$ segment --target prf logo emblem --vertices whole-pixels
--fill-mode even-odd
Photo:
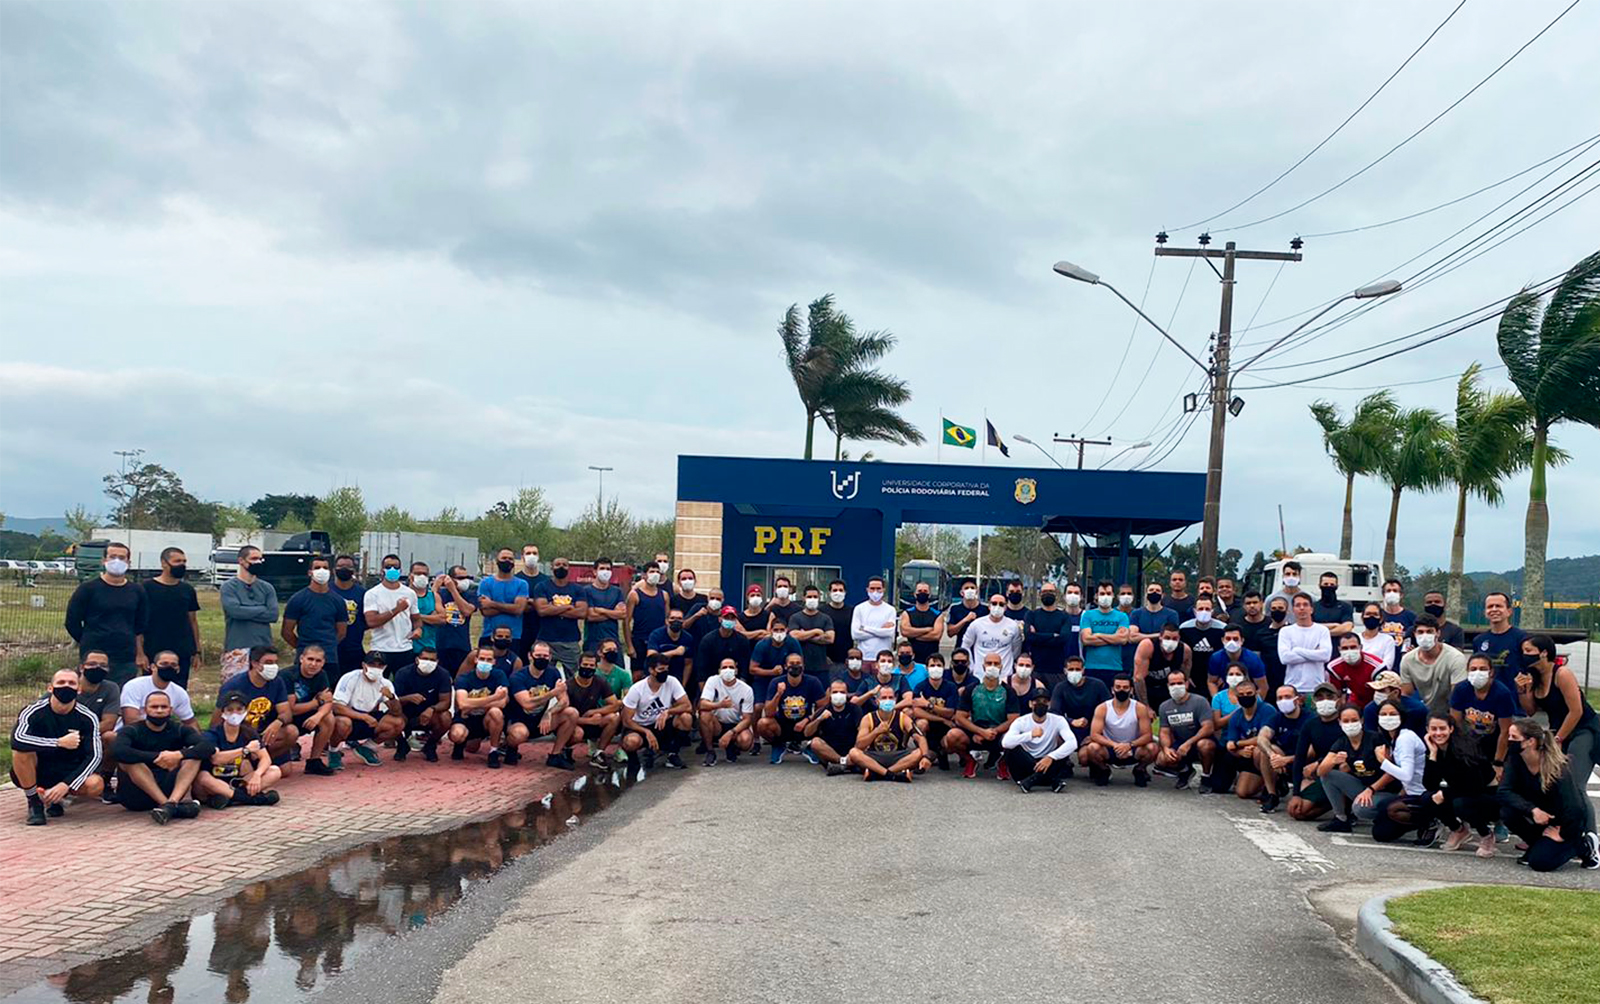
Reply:
[[[1035,479],[1029,478],[1018,478],[1015,483],[1014,496],[1017,502],[1025,505],[1033,502],[1037,497],[1037,483]]]
[[[860,471],[853,472],[841,479],[837,471],[832,471],[831,475],[832,483],[832,493],[838,500],[850,500],[856,497],[859,491],[861,475]]]

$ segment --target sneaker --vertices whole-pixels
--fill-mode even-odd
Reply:
[[[497,749],[491,749],[486,756],[486,766],[490,769],[498,769],[501,767],[502,759],[501,751]]]
[[[1353,828],[1352,823],[1348,820],[1336,816],[1318,825],[1317,829],[1321,832],[1336,833],[1353,833]]]
[[[302,760],[303,754],[298,742],[289,749],[288,762],[298,762]]]
[[[938,768],[942,771],[948,772],[951,768],[949,754],[942,751],[937,755],[937,762]]]
[[[1197,790],[1201,796],[1209,796],[1214,794],[1215,790],[1212,784],[1211,776],[1207,774],[1201,774],[1200,783]]]
[[[609,770],[611,766],[611,761],[605,750],[598,750],[591,756],[590,761],[597,769],[604,770]]]
[[[1460,849],[1470,837],[1471,829],[1465,824],[1458,829],[1453,831],[1447,835],[1442,845],[1444,851],[1452,852]]]
[[[817,755],[808,747],[803,750],[803,754],[806,760],[812,765],[820,765],[821,762]]]
[[[169,810],[173,818],[190,819],[198,818],[202,807],[199,801],[191,798],[180,802],[169,804]]]
[[[1438,840],[1440,828],[1436,821],[1431,821],[1422,828],[1415,839],[1415,846],[1432,847]]]
[[[1057,780],[1052,787],[1052,793],[1059,793],[1065,790],[1066,786],[1065,780]]]
[[[464,760],[465,752],[465,744],[453,744],[451,756],[451,761],[460,761]]]
[[[1510,839],[1510,832],[1504,823],[1497,823],[1494,828],[1493,832],[1497,842],[1508,842]]]
[[[100,798],[101,804],[111,805],[115,805],[119,803],[115,785],[109,779],[105,785]]]
[[[725,762],[730,763],[735,763],[739,759],[740,752],[736,745],[731,745],[724,753]]]
[[[655,769],[656,763],[656,754],[652,749],[647,748],[640,750],[641,756],[640,767],[641,771]]]
[[[1516,859],[1516,863],[1523,866],[1529,866],[1529,852],[1524,852]]]
[[[522,756],[519,749],[514,747],[509,747],[504,750],[503,762],[508,766],[514,766],[521,762]],[[566,754],[563,752],[559,754],[553,753],[549,756],[558,756],[564,761],[570,761]]]
[[[1111,779],[1111,773],[1109,769],[1096,767],[1090,767],[1090,776],[1095,786],[1100,787],[1105,787],[1109,786]]]
[[[715,766],[717,759],[715,751],[708,751],[703,759],[702,765],[705,767],[710,767]]]
[[[365,742],[353,744],[353,751],[366,765],[375,767],[381,765],[381,761],[377,753],[365,743]]]
[[[546,758],[545,765],[556,769],[571,770],[575,767],[575,763],[567,753],[551,753]],[[508,752],[505,759],[507,764],[513,763]]]
[[[962,754],[963,769],[962,773],[964,778],[972,779],[976,777],[977,769],[976,759],[967,754]]]
[[[335,772],[332,768],[320,758],[311,758],[305,761],[305,773],[309,775],[326,776],[330,776]]]
[[[1480,838],[1478,846],[1475,853],[1479,858],[1491,858],[1496,856],[1496,847],[1497,839],[1495,834],[1492,830]]]
[[[786,750],[784,746],[780,744],[774,744],[769,759],[770,765],[776,765],[782,762]]]
[[[217,794],[208,797],[204,803],[207,808],[215,810],[227,809],[235,799],[227,795]]]
[[[629,762],[629,755],[627,751],[619,746],[613,757],[614,762],[618,764],[625,764]]]
[[[47,824],[45,809],[43,803],[35,796],[28,799],[28,811],[26,825],[33,826],[43,826]]]
[[[1185,790],[1189,788],[1192,779],[1195,773],[1195,769],[1189,765],[1185,765],[1176,775],[1177,780],[1174,786],[1176,790]]]
[[[1025,793],[1031,793],[1038,782],[1039,775],[1036,773],[1016,782],[1019,789]]]
[[[274,790],[267,790],[256,795],[251,798],[250,804],[260,806],[270,806],[278,804],[280,800],[280,795],[278,791]]]
[[[1140,764],[1133,767],[1132,772],[1134,782],[1137,787],[1144,787],[1148,786],[1150,779],[1149,771],[1144,765]]]
[[[422,747],[422,753],[424,760],[431,763],[439,760],[436,743],[430,742]]]
[[[344,769],[343,754],[341,750],[330,750],[327,755],[328,766],[333,771],[341,771]]]
[[[847,773],[846,768],[838,763],[829,763],[825,765],[825,775],[829,777],[839,776]]]
[[[1600,834],[1590,831],[1583,834],[1580,839],[1582,847],[1580,858],[1583,868],[1591,870],[1600,869]]]
[[[404,761],[412,749],[409,742],[403,735],[396,740],[393,758],[394,762],[400,762]]]
[[[46,807],[46,815],[51,818],[61,818],[64,814],[65,805],[59,801]]]
[[[790,742],[786,744],[785,750],[787,753],[798,754],[802,751],[798,742]]]
[[[1281,802],[1280,796],[1274,794],[1266,794],[1260,800],[1260,812],[1264,814],[1271,814],[1276,812]]]
[[[1007,763],[1002,759],[999,763],[997,771],[997,778],[1002,781],[1011,780],[1011,774]]]
[[[686,769],[686,765],[682,760],[679,754],[675,752],[669,754],[666,758],[666,765],[673,769],[681,770]]]
[[[169,804],[152,808],[149,814],[154,822],[159,825],[166,825],[170,818],[172,818],[171,805]]]

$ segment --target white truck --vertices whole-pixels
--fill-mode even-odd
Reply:
[[[1285,560],[1297,561],[1302,567],[1300,587],[1315,599],[1319,597],[1318,588],[1319,577],[1325,573],[1337,575],[1339,582],[1338,597],[1359,607],[1368,602],[1382,602],[1382,587],[1385,576],[1380,562],[1342,559],[1331,553],[1306,552]],[[1263,566],[1261,591],[1265,599],[1281,588],[1281,576],[1284,559]]]
[[[415,561],[426,562],[433,575],[444,573],[450,565],[461,564],[476,574],[480,564],[478,539],[473,537],[419,532],[390,532],[369,530],[362,533],[358,559],[358,570],[361,575],[375,576],[381,573],[382,559],[389,554],[397,554],[406,570]]]
[[[185,553],[190,575],[198,579],[211,573],[212,536],[208,533],[128,529],[112,527],[96,528],[91,539],[77,545],[74,555],[77,574],[80,579],[99,574],[103,567],[105,545],[110,542],[125,543],[130,549],[130,575],[136,578],[152,577],[161,571],[160,553],[168,547],[178,547]]]

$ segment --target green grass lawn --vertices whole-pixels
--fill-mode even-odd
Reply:
[[[1425,891],[1391,900],[1386,907],[1396,933],[1450,968],[1474,993],[1496,1004],[1592,1004],[1597,998],[1600,973],[1600,892],[1503,886],[1464,886]]]

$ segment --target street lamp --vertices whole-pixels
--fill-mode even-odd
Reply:
[[[1150,441],[1146,440],[1124,448],[1100,464],[1096,469],[1103,469],[1125,454],[1135,450],[1147,448],[1152,445]]]
[[[1016,441],[1031,445],[1040,451],[1048,459],[1059,468],[1066,469],[1056,458],[1043,448],[1040,444],[1021,434],[1014,433],[1012,438]]]
[[[1209,374],[1211,370],[1165,330],[1111,284],[1101,279],[1098,275],[1062,259],[1053,266],[1054,271],[1062,276],[1093,285],[1100,285],[1112,292],[1177,348],[1198,367]]]
[[[603,477],[605,472],[615,470],[610,466],[604,466],[588,465],[588,469],[597,472],[598,478],[596,519],[599,520],[603,515]]]

